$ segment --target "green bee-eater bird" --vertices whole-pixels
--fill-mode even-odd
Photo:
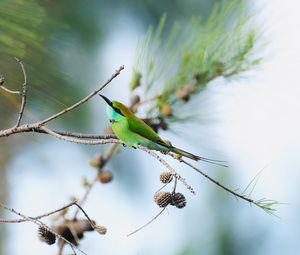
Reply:
[[[201,160],[212,163],[219,164],[216,162],[225,162],[223,161],[213,160],[195,155],[180,149],[173,146],[169,143],[165,141],[149,126],[142,120],[137,117],[130,109],[123,104],[117,101],[111,101],[103,95],[100,95],[106,102],[108,104],[107,109],[107,115],[108,115],[112,130],[119,139],[124,142],[125,145],[133,147],[140,145],[152,150],[163,151],[170,151],[182,156],[192,159],[196,161]]]

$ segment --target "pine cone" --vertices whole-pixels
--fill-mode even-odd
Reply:
[[[45,227],[44,226],[40,226],[38,230],[38,235],[40,240],[43,242],[48,243],[46,244],[51,245],[55,243],[56,242],[56,238],[55,234],[54,234]]]
[[[154,200],[158,206],[163,208],[170,204],[170,203],[172,199],[172,194],[169,192],[156,192],[154,196]]]
[[[160,180],[161,182],[167,184],[165,183],[169,183],[171,182],[173,178],[173,174],[171,172],[165,171],[166,172],[162,172],[160,175]]]
[[[172,195],[171,201],[171,205],[175,206],[180,209],[185,207],[186,205],[186,200],[185,196],[181,193],[176,193]]]

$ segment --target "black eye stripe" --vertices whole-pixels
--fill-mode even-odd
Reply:
[[[116,112],[125,117],[118,108],[116,108],[113,106],[112,106],[115,112]]]

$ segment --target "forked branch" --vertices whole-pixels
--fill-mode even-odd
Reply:
[[[1,204],[0,203],[0,207],[16,215],[17,215],[23,219],[23,221],[28,221],[33,223],[39,226],[44,228],[48,231],[54,234],[57,238],[62,240],[72,247],[71,248],[74,252],[76,255],[75,250],[77,250],[83,254],[87,255],[86,253],[79,248],[74,245],[69,241],[59,234],[50,229],[50,228],[41,221],[39,219],[47,216],[42,215],[37,217],[30,217],[12,208],[6,207],[5,205]],[[70,207],[71,205],[67,205],[67,207]],[[76,202],[72,204],[76,204]],[[48,214],[51,215],[51,213]]]
[[[26,103],[27,87],[27,78],[23,62],[18,60],[22,68],[24,79],[22,97],[22,102],[16,124],[14,127],[2,130],[0,130],[0,137],[5,137],[19,133],[28,132],[44,132],[40,128],[49,122],[75,109],[81,105],[85,103],[98,93],[116,78],[124,68],[124,66],[120,66],[106,82],[98,87],[97,89],[82,99],[78,101],[72,105],[59,112],[48,117],[43,120],[38,121],[33,123],[20,125],[21,120],[24,112]],[[74,136],[71,134],[66,134],[66,136]],[[86,137],[89,138],[91,137]]]

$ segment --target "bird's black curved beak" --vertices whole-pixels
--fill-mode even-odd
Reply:
[[[106,103],[112,107],[113,107],[112,102],[106,97],[100,94],[97,95],[101,96],[106,102]]]

